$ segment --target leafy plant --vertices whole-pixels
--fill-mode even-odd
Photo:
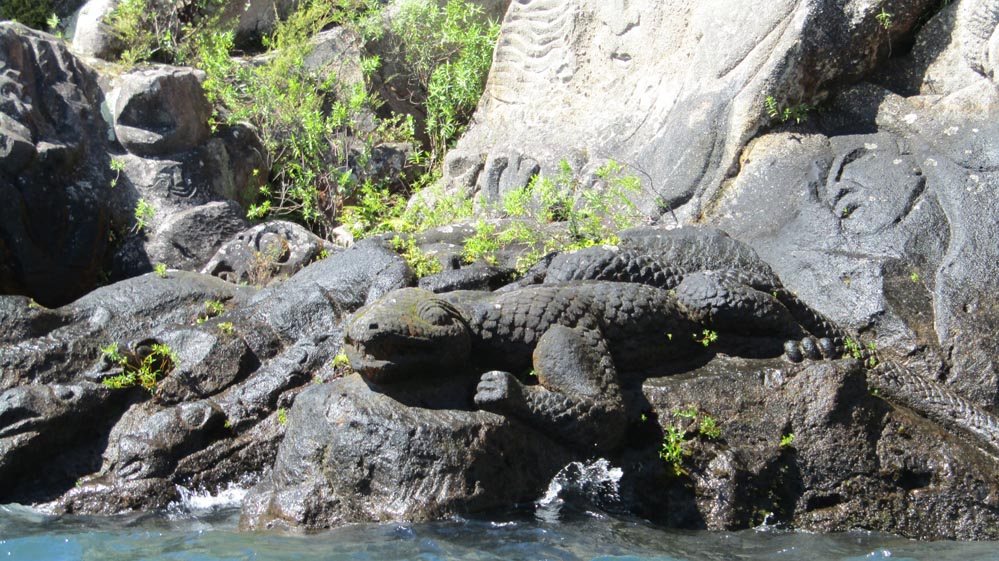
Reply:
[[[500,244],[522,243],[536,248],[526,253],[518,267],[522,272],[544,254],[555,251],[570,251],[594,245],[617,243],[615,231],[636,225],[644,219],[631,198],[641,190],[641,180],[635,176],[624,173],[624,167],[612,160],[594,172],[596,183],[588,188],[569,163],[563,160],[554,178],[535,176],[526,187],[508,191],[498,205],[505,215],[523,219],[498,234]],[[549,223],[563,223],[564,229],[545,228]]]
[[[441,272],[444,268],[437,259],[425,253],[416,244],[415,238],[411,237],[403,238],[399,236],[395,236],[390,241],[392,248],[402,256],[412,268],[415,275],[420,278]]]
[[[473,263],[481,259],[485,262],[491,265],[495,265],[496,261],[495,252],[500,249],[501,244],[496,234],[496,226],[481,220],[476,225],[476,230],[474,235],[466,239],[462,255],[463,259],[466,263]]]
[[[147,229],[155,215],[155,208],[147,201],[143,198],[138,198],[134,212],[135,223],[132,230],[137,233],[141,233]]]
[[[0,20],[13,20],[35,29],[44,30],[49,28],[48,22],[53,10],[50,0],[4,0],[0,5]]]
[[[335,355],[331,363],[331,365],[334,369],[339,368],[346,368],[350,366],[349,360],[345,352],[341,350],[337,355]]]
[[[59,29],[61,22],[62,24],[60,17],[55,13],[51,13],[46,19],[46,27],[49,32],[55,35],[59,38],[63,38],[63,34]]]
[[[154,271],[156,275],[160,278],[166,278],[168,269],[166,264],[161,263],[157,263],[154,267]]]
[[[217,326],[218,331],[225,335],[232,335],[234,327],[234,324],[231,322],[220,322]]]
[[[659,453],[659,457],[672,467],[675,475],[679,476],[687,474],[686,470],[682,466],[683,458],[690,454],[684,447],[686,440],[684,431],[674,426],[670,425],[665,428],[665,432]]]
[[[682,467],[683,458],[690,454],[685,444],[692,439],[691,433],[678,425],[669,425],[663,428],[665,430],[662,444],[659,453],[659,457],[672,467],[675,475],[684,475],[688,472]],[[709,415],[701,413],[696,407],[691,406],[672,412],[675,418],[686,419],[688,423],[693,423],[696,428],[696,434],[709,440],[716,440],[721,438],[721,430],[716,419]]]
[[[208,98],[221,107],[217,117],[229,123],[247,122],[254,126],[267,149],[268,183],[260,189],[261,201],[251,206],[247,212],[250,218],[282,217],[299,221],[326,238],[339,222],[342,207],[358,195],[373,147],[385,138],[408,138],[404,120],[375,121],[376,127],[365,125],[381,103],[369,93],[367,84],[341,82],[335,74],[319,74],[306,69],[305,60],[312,50],[311,38],[324,27],[345,21],[345,0],[334,2],[313,0],[301,3],[299,9],[277,24],[274,33],[264,40],[269,52],[256,65],[237,65],[230,57],[235,37],[231,31],[216,31],[203,35],[197,43],[197,65],[208,74],[204,86]],[[365,2],[353,2],[360,7]]]
[[[911,282],[919,284],[920,280],[920,276],[918,272],[914,271],[910,274],[910,278]]]
[[[117,343],[112,343],[100,348],[101,353],[106,361],[118,366],[122,369],[121,373],[101,380],[103,385],[112,389],[121,389],[140,386],[146,389],[151,393],[155,392],[158,381],[170,373],[178,363],[177,356],[169,346],[157,343],[150,345],[149,352],[141,356],[134,353],[122,353]]]
[[[700,335],[696,334],[697,333],[693,334],[693,338],[699,343],[706,347],[718,340],[718,334],[715,330],[703,329]]]
[[[807,119],[808,115],[815,107],[804,103],[800,103],[793,105],[785,105],[779,104],[773,96],[767,96],[764,102],[766,113],[772,120],[778,120],[783,123],[793,120],[797,124],[799,124]]]
[[[793,433],[789,433],[781,436],[779,446],[782,448],[786,448],[792,446],[795,437]]]
[[[115,177],[111,179],[110,184],[110,188],[115,188],[120,177],[121,172],[125,170],[125,160],[118,158],[112,158],[110,161],[110,169],[115,172]]]
[[[121,0],[105,19],[105,23],[124,47],[120,60],[130,66],[140,62],[152,60],[168,63],[186,62],[192,55],[193,45],[200,36],[210,32],[217,27],[222,8],[226,0],[192,0],[188,2],[164,2],[156,0]]]
[[[679,410],[674,412],[674,416],[694,421],[697,425],[697,430],[698,434],[712,440],[717,439],[721,437],[721,431],[716,419],[709,415],[701,413],[696,407],[691,406],[687,408]]]
[[[288,420],[287,415],[287,410],[283,407],[277,409],[277,422],[282,425],[286,424]]]
[[[698,433],[707,438],[713,440],[719,439],[721,436],[721,431],[715,418],[707,415],[704,415],[700,420],[698,427]]]
[[[852,358],[863,361],[868,368],[873,368],[878,365],[877,354],[877,348],[874,342],[869,343],[866,348],[856,341],[847,337],[843,342],[844,350],[843,358]]]
[[[199,315],[196,321],[197,324],[201,324],[212,318],[219,316],[225,311],[225,305],[222,301],[214,300],[205,301],[205,312]]]
[[[450,0],[442,7],[434,0],[403,0],[391,25],[395,48],[390,56],[402,65],[406,73],[405,79],[413,101],[426,106],[425,128],[429,143],[428,166],[432,168],[441,163],[449,146],[463,131],[482,94],[499,28],[495,23],[482,23],[480,7],[465,0]]]
[[[875,17],[878,22],[885,31],[890,30],[893,22],[893,14],[886,11],[884,7],[881,7],[880,13],[876,14]]]

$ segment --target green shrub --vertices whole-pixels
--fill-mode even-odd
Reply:
[[[440,186],[430,186],[422,189],[417,187],[416,196],[409,200],[401,193],[392,193],[387,186],[367,182],[360,187],[355,204],[344,207],[342,219],[344,224],[357,239],[376,234],[392,232],[407,233],[419,232],[432,228],[452,224],[473,215],[473,204],[471,200],[458,194],[444,194]]]
[[[335,75],[322,76],[305,70],[304,63],[312,48],[310,40],[319,31],[344,17],[342,6],[322,1],[304,3],[284,21],[278,23],[273,34],[264,40],[269,51],[259,64],[239,65],[230,58],[234,37],[232,31],[215,31],[202,35],[197,42],[197,65],[208,74],[204,85],[208,98],[222,108],[218,116],[229,123],[248,122],[254,126],[267,149],[269,181],[261,190],[262,200],[249,209],[250,218],[277,216],[299,221],[325,238],[338,223],[343,205],[358,195],[364,183],[358,176],[366,168],[372,147],[388,138],[407,137],[404,120],[381,122],[373,129],[358,124],[371,118],[379,103],[368,91],[365,83],[342,84]]]
[[[133,213],[135,219],[135,223],[132,229],[137,233],[141,233],[148,229],[150,222],[155,217],[155,208],[147,201],[143,198],[139,198]]]
[[[394,250],[398,252],[407,262],[411,267],[417,278],[420,278],[441,272],[444,268],[439,261],[434,257],[422,251],[416,244],[415,238],[411,236],[406,238],[395,236],[390,240],[390,244]]]
[[[544,252],[573,250],[594,245],[617,243],[616,231],[639,224],[644,218],[630,198],[641,191],[641,182],[636,176],[625,174],[623,166],[611,160],[595,172],[597,183],[593,185],[584,185],[569,163],[563,160],[554,179],[538,176],[534,177],[528,186],[508,192],[499,205],[507,215],[525,218],[536,227],[521,229],[524,237],[511,240],[532,244],[542,244]],[[567,227],[563,230],[542,235],[544,223],[562,222]]]
[[[808,119],[808,114],[816,108],[814,106],[804,103],[800,103],[792,105],[785,105],[781,104],[772,96],[766,96],[764,103],[766,112],[772,121],[778,121],[785,123],[793,120],[797,125]]]
[[[429,167],[439,166],[448,147],[463,132],[482,94],[499,30],[498,24],[483,22],[480,7],[463,0],[449,0],[443,8],[434,0],[403,0],[399,5],[399,12],[390,25],[397,46],[393,56],[404,66],[409,88],[416,100],[425,104],[427,116],[425,126],[429,142]]]
[[[500,239],[496,234],[496,225],[480,220],[476,225],[475,230],[475,234],[465,240],[462,256],[464,263],[472,263],[481,260],[491,265],[495,265],[496,261],[495,252],[500,249],[501,245]]]
[[[687,474],[686,470],[682,466],[683,460],[689,453],[685,446],[686,436],[684,430],[671,425],[666,427],[661,447],[659,453],[659,457],[672,467],[674,474],[678,476]]]
[[[157,0],[122,0],[106,18],[105,22],[123,46],[121,61],[129,65],[152,60],[168,63],[186,62],[192,55],[192,50],[195,39],[217,27],[221,10],[226,5],[226,0],[194,0],[190,2],[165,2]]]
[[[0,4],[0,20],[11,20],[16,21],[30,27],[41,30],[49,30],[49,17],[53,13],[53,9],[50,0],[3,0]]]

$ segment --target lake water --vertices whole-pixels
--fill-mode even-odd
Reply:
[[[0,560],[51,561],[111,561],[160,560],[185,561],[258,560],[262,561],[515,560],[741,561],[772,560],[844,561],[888,559],[897,560],[954,561],[999,560],[999,543],[919,542],[888,536],[859,533],[820,535],[767,528],[737,532],[683,532],[658,529],[642,522],[579,511],[568,513],[548,508],[511,514],[490,520],[460,520],[422,524],[366,524],[304,535],[272,532],[238,532],[237,528],[239,492],[218,498],[188,496],[184,503],[165,512],[108,518],[86,517],[53,517],[16,505],[0,506]]]

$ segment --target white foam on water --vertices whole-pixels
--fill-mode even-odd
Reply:
[[[211,511],[240,506],[248,491],[249,485],[233,482],[216,492],[205,490],[197,491],[178,485],[177,489],[181,499],[170,506],[169,510],[184,512],[198,512]]]
[[[619,484],[624,472],[621,468],[611,466],[608,460],[600,458],[587,462],[573,462],[565,466],[554,476],[542,497],[535,502],[537,509],[536,514],[541,518],[557,517],[567,497],[582,499],[588,503],[600,507],[612,506],[620,503]]]

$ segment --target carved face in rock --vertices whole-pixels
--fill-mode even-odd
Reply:
[[[442,370],[452,370],[467,363],[470,351],[470,334],[467,324],[454,306],[428,291],[415,288],[404,288],[389,293],[377,301],[359,310],[347,322],[344,349],[352,368],[370,382],[378,384],[392,384],[431,376]]]

